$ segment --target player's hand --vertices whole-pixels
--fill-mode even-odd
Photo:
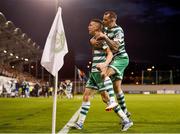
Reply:
[[[98,45],[102,42],[95,39],[96,38],[91,38],[90,40],[90,44],[93,45]]]
[[[95,38],[98,40],[103,40],[107,38],[107,35],[103,33],[99,33],[99,35]]]
[[[100,40],[97,41],[96,39],[92,38],[90,40],[90,44],[94,46],[92,47],[101,48],[102,46],[102,44]]]
[[[103,68],[105,69],[101,72],[101,76],[104,80],[105,79],[107,75],[106,72],[107,68]]]
[[[105,79],[107,75],[106,73],[107,69],[107,67],[105,67],[101,69],[101,75],[102,79]]]
[[[105,63],[99,63],[95,66],[102,72],[105,68],[106,69],[108,65]]]

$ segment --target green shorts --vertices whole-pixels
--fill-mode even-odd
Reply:
[[[106,90],[104,83],[104,82],[100,73],[101,72],[91,72],[88,80],[86,83],[86,88],[90,88],[95,90],[102,91]]]
[[[127,67],[129,63],[129,59],[128,55],[122,57],[121,55],[116,55],[118,56],[115,56],[109,66],[110,67],[115,70],[116,73],[114,75],[110,76],[111,80],[114,81],[118,79],[122,80],[123,78],[125,68]]]

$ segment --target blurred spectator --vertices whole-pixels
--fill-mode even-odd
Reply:
[[[49,87],[49,82],[47,82],[43,85],[42,90],[42,95],[45,97],[49,97],[49,89],[50,85]]]
[[[41,86],[39,82],[37,80],[36,83],[34,86],[34,95],[37,97],[39,97],[39,94]]]
[[[17,96],[16,95],[16,80],[11,80],[11,87],[10,88],[11,92],[10,96],[13,97]]]
[[[73,85],[71,81],[69,80],[65,80],[66,88],[67,95],[68,99],[69,99],[73,98],[72,91],[72,87]]]
[[[19,90],[20,86],[19,81],[18,79],[15,84],[15,89],[16,87],[15,92],[15,96],[18,97],[19,95]]]
[[[58,97],[62,97],[61,98],[64,96],[67,96],[66,87],[66,86],[65,82],[61,81],[59,85],[58,92],[57,90]]]

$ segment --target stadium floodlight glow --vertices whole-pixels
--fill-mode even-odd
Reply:
[[[5,50],[2,52],[7,53],[7,51]]]
[[[30,60],[26,58],[24,60],[26,61]]]
[[[13,53],[10,53],[10,56],[13,56]]]
[[[16,55],[16,59],[19,59],[18,55],[17,57]]]
[[[13,30],[14,32],[15,27],[14,23],[11,21],[7,21],[5,24],[5,28],[12,32]]]
[[[149,72],[153,70],[151,68],[147,68],[147,72],[148,70]]]

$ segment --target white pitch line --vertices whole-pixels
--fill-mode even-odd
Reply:
[[[73,123],[77,120],[81,107],[80,107],[72,117],[68,122],[58,133],[59,134],[67,134],[68,133],[70,128],[69,129],[68,124],[72,124]]]

